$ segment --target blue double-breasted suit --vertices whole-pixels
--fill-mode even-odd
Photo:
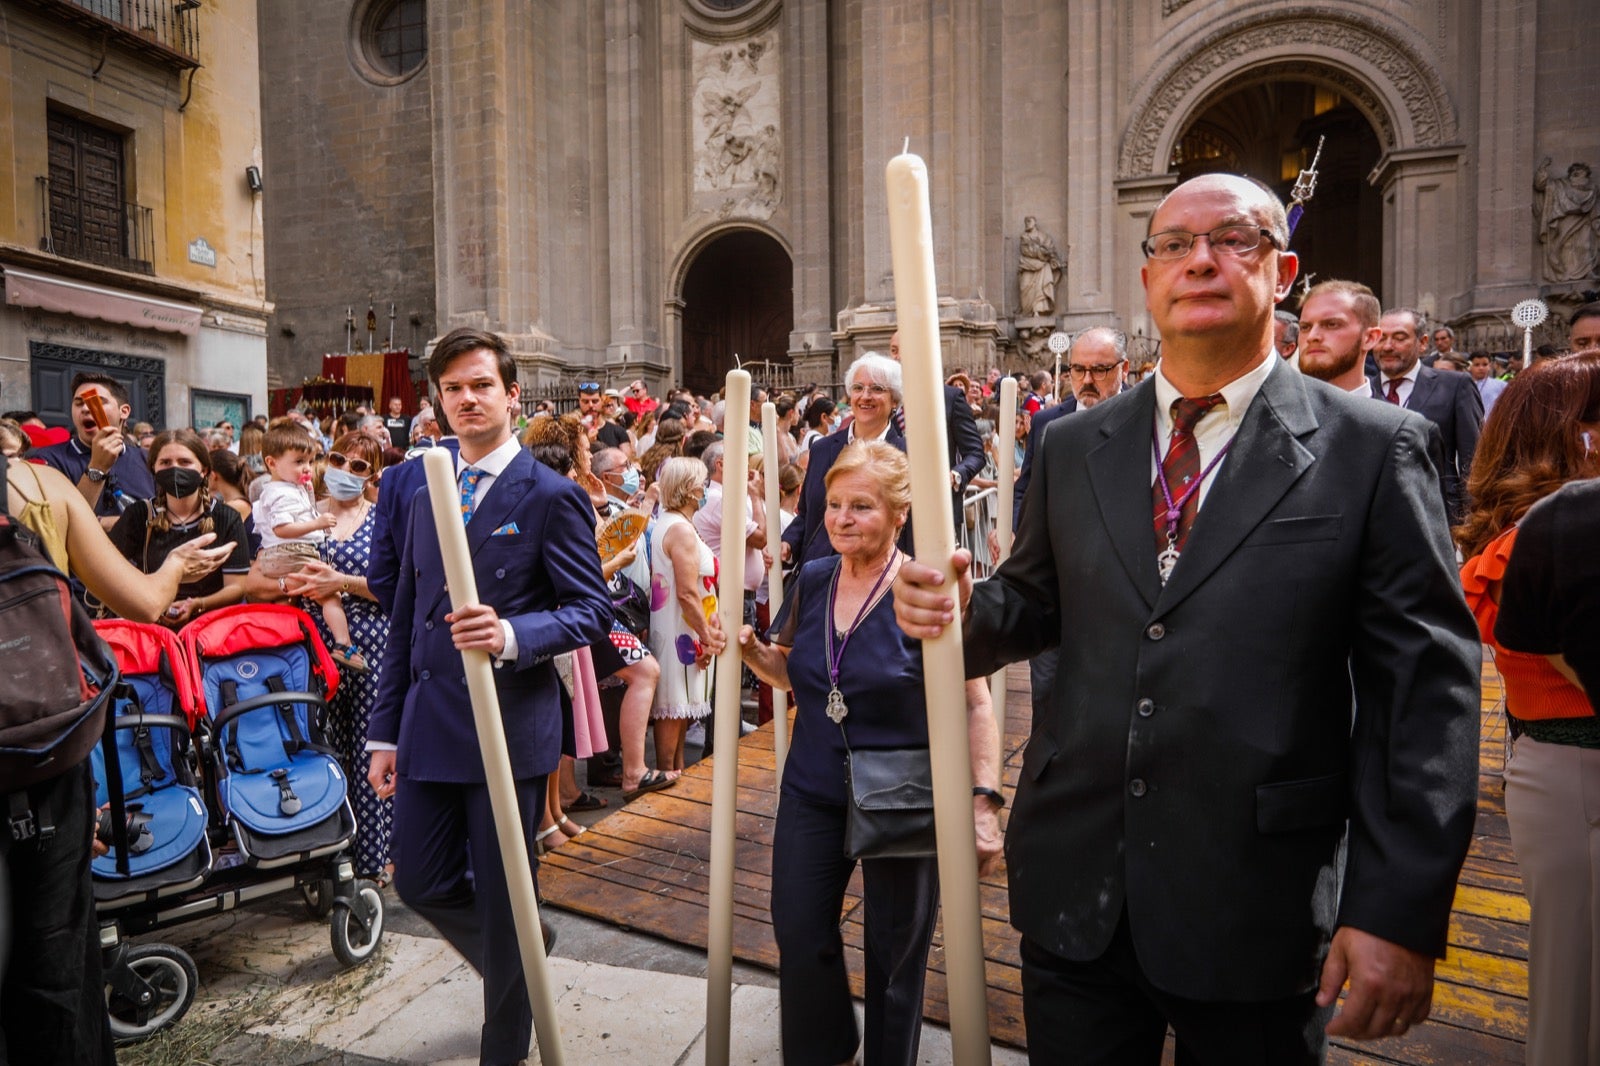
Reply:
[[[527,1056],[533,1024],[461,655],[454,647],[446,615],[451,611],[439,543],[425,489],[414,489],[397,513],[405,525],[389,637],[369,740],[397,745],[395,839],[396,887],[404,901],[430,921],[484,976],[486,1005],[480,1056],[485,1063],[515,1062]],[[494,678],[530,854],[544,796],[544,780],[560,761],[564,714],[553,656],[591,643],[608,632],[612,613],[595,548],[593,507],[582,489],[520,451],[479,497],[467,531],[480,602],[493,607],[515,634],[517,656],[497,664]]]

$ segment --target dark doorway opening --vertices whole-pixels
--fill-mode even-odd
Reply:
[[[35,341],[29,341],[31,406],[48,425],[71,427],[72,378],[79,372],[100,373],[114,378],[127,389],[131,410],[129,424],[145,420],[158,428],[166,426],[165,405],[165,360],[60,345]]]
[[[1299,254],[1301,278],[1315,273],[1315,280],[1341,279],[1360,281],[1379,293],[1384,292],[1381,193],[1366,180],[1382,153],[1378,137],[1367,118],[1336,91],[1307,81],[1280,81],[1223,89],[1186,129],[1173,154],[1170,167],[1183,181],[1203,173],[1225,171],[1253,177],[1272,187],[1286,202],[1301,168],[1309,166],[1319,137],[1325,137],[1316,189],[1294,235],[1291,248]]]
[[[763,233],[739,230],[716,238],[698,254],[689,269],[683,287],[682,342],[684,386],[706,395],[722,389],[727,371],[735,367],[735,355],[743,364],[758,361],[788,364],[788,338],[793,329],[793,270],[790,258],[779,243]]]

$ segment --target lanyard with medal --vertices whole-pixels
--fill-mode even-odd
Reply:
[[[1167,545],[1158,555],[1157,560],[1160,581],[1163,586],[1167,584],[1181,554],[1177,545],[1177,535],[1183,508],[1198,491],[1210,474],[1222,460],[1237,437],[1231,438],[1176,500],[1172,495],[1159,445],[1159,438],[1156,428],[1152,423],[1152,446],[1155,462],[1157,479],[1167,509],[1165,513]],[[1198,450],[1198,438],[1194,443]]]
[[[875,601],[887,575],[900,552],[896,546],[850,625],[844,633],[836,651],[834,647],[835,622],[834,614],[839,576],[842,569],[842,559],[836,568],[830,586],[825,637],[830,686],[824,712],[836,725],[842,722],[849,712],[839,687],[839,681],[843,654],[850,638],[858,628]]]

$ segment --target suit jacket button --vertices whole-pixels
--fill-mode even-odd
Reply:
[[[1147,784],[1143,779],[1135,778],[1131,780],[1129,787],[1130,794],[1136,798],[1145,796],[1147,792]]]
[[[431,620],[427,620],[424,627],[428,631],[432,631],[435,627],[435,623]]]
[[[1164,638],[1166,631],[1165,627],[1162,623],[1156,622],[1147,627],[1146,636],[1153,641],[1158,641]]]
[[[1138,701],[1136,705],[1136,710],[1139,716],[1144,717],[1148,717],[1152,715],[1155,709],[1154,701],[1148,698],[1143,698]]]
[[[495,571],[495,575],[497,579],[504,579],[506,576],[506,571],[504,568],[500,568]]]
[[[421,672],[420,676],[422,680],[427,680],[431,678],[431,671],[425,669]]]

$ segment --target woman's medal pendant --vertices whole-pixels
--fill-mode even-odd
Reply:
[[[848,712],[844,699],[837,686],[831,687],[826,700],[825,712],[829,719],[836,724],[842,723]]]

